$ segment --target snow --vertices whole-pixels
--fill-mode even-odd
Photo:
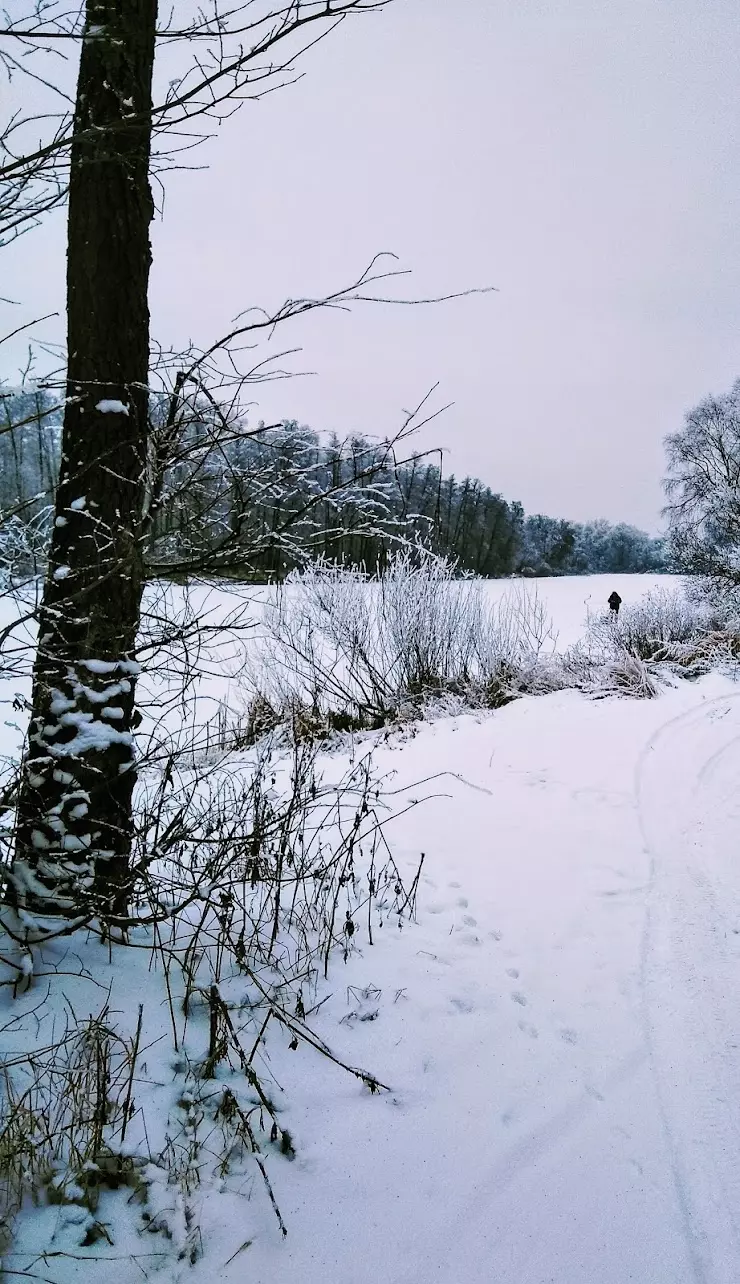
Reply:
[[[95,659],[85,659],[80,662],[88,671],[96,675],[103,676],[116,672],[118,668],[118,663],[113,661],[106,661]]]
[[[52,757],[72,758],[91,751],[103,752],[114,743],[128,745],[132,745],[132,736],[130,732],[120,731],[101,721],[92,720],[93,715],[88,713],[68,713],[61,716],[60,723],[65,726],[76,726],[76,733],[72,739],[59,745],[50,744],[46,747]]]
[[[74,702],[57,689],[53,689],[52,698],[49,705],[50,712],[55,715],[60,715],[75,708]]]
[[[740,956],[740,794],[740,692],[728,677],[713,673],[697,682],[674,682],[654,700],[588,699],[573,690],[519,700],[494,713],[448,718],[339,742],[323,755],[322,770],[333,780],[372,745],[377,772],[390,774],[386,837],[406,879],[424,856],[415,924],[387,921],[371,946],[359,931],[347,964],[336,958],[308,1026],[345,1062],[370,1068],[392,1091],[373,1095],[301,1042],[295,1052],[279,1037],[267,1043],[260,1071],[273,1078],[276,1104],[296,1143],[295,1161],[270,1153],[264,1161],[289,1234],[283,1240],[257,1173],[238,1189],[217,1179],[184,1197],[156,1164],[144,1168],[152,1235],[133,1231],[131,1192],[103,1195],[97,1214],[115,1241],[79,1248],[88,1217],[74,1206],[43,1206],[21,1221],[9,1267],[24,1272],[50,1244],[79,1258],[45,1258],[42,1274],[60,1284],[80,1278],[103,1284],[113,1262],[121,1284],[143,1276],[203,1284],[327,1284],[461,1284],[736,1284],[740,1276],[740,1107],[737,1039]],[[66,950],[58,950],[65,994],[78,1012],[106,1004],[135,1018],[137,1003],[144,1005],[146,1055],[135,1092],[161,1126],[172,1106],[173,1055],[161,991],[145,950],[114,951],[84,939],[76,946],[86,974],[70,978]],[[594,577],[539,584],[553,606],[562,646],[578,638],[588,601],[599,608],[614,586],[627,603],[645,591],[644,577]],[[46,980],[17,997],[0,988],[0,1024],[28,1015],[3,1034],[8,1056],[23,1048]],[[214,665],[204,686],[218,700],[231,679]],[[176,1258],[194,1242],[204,1251],[194,1265]],[[222,592],[224,612],[235,595]]]
[[[106,414],[112,414],[129,415],[129,408],[122,401],[115,399],[103,399],[96,404],[95,409],[101,413]]]
[[[118,683],[113,683],[99,690],[90,687],[85,684],[79,683],[74,683],[75,696],[83,695],[90,703],[97,704],[95,703],[103,704],[108,700],[121,693],[130,690],[130,682],[126,679]]]
[[[315,1284],[326,1279],[434,1284],[591,1284],[725,1282],[739,1278],[740,1246],[731,1221],[740,1189],[735,1147],[723,1145],[740,1122],[740,1105],[734,1085],[738,940],[729,929],[740,921],[740,880],[732,872],[738,803],[728,829],[718,818],[721,858],[703,841],[699,931],[690,923],[695,871],[679,859],[685,915],[665,896],[655,850],[670,853],[672,836],[681,833],[683,854],[695,851],[696,823],[716,815],[715,801],[735,797],[740,755],[740,704],[730,682],[713,678],[668,692],[655,702],[589,702],[572,693],[522,701],[492,716],[438,722],[379,752],[379,767],[395,767],[399,784],[437,777],[415,792],[439,795],[391,826],[394,851],[426,856],[417,927],[389,936],[341,969],[316,1027],[339,1055],[372,1067],[394,1089],[391,1098],[365,1099],[327,1073],[318,1079],[302,1052],[276,1070],[295,1118],[300,1167],[281,1174],[278,1187],[289,1240],[263,1235],[218,1279]],[[664,833],[663,816],[672,799],[678,759],[695,817],[687,830],[684,811]],[[677,956],[666,950],[656,923],[656,903],[681,940]],[[222,1226],[224,1260],[247,1232]],[[655,989],[657,976],[671,1002],[666,1012]],[[702,952],[685,977],[680,974],[699,944]],[[712,933],[731,944],[713,949]],[[688,1028],[673,1024],[677,1009]]]
[[[401,1284],[509,1284],[639,1284],[737,1281],[740,1250],[732,1220],[740,1184],[735,1148],[723,1145],[740,1123],[734,1080],[740,879],[734,868],[740,735],[739,695],[728,679],[713,677],[667,690],[657,701],[587,700],[575,693],[525,699],[491,715],[441,720],[392,739],[375,751],[379,770],[392,770],[403,798],[427,799],[389,825],[388,837],[406,872],[425,854],[416,924],[399,930],[389,922],[372,948],[363,941],[346,966],[336,961],[313,1029],[346,1061],[371,1067],[393,1092],[373,1097],[306,1049],[271,1048],[270,1065],[298,1154],[294,1164],[275,1159],[269,1171],[289,1234],[284,1243],[257,1186],[250,1199],[206,1189],[194,1197],[205,1253],[183,1279],[264,1284],[397,1281]],[[157,1173],[151,1209],[181,1244],[185,1222],[179,1195]],[[37,1233],[60,1230],[61,1209],[38,1213]],[[95,981],[107,987],[122,956],[111,965],[99,956]],[[168,1072],[152,1051],[148,1074],[154,1080]],[[105,1265],[89,1261],[85,1278],[103,1281]],[[345,759],[334,753],[325,766],[339,774]],[[50,1262],[51,1279],[72,1278]],[[141,1273],[118,1266],[124,1282]],[[126,1245],[123,1226],[111,1257]]]
[[[78,852],[90,848],[92,841],[91,835],[84,835],[78,836],[70,834],[64,834],[61,841],[62,850]]]
[[[54,570],[53,575],[53,579],[56,581],[60,581],[69,577],[71,573],[71,568],[67,565],[61,565]]]

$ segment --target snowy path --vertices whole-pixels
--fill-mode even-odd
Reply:
[[[645,836],[652,855],[652,883],[646,920],[644,965],[646,1032],[658,1084],[663,1116],[696,1280],[713,1284],[734,1284],[740,1276],[740,927],[740,871],[737,836],[740,819],[740,703],[730,695],[669,721],[649,745],[639,769],[640,806]]]
[[[573,692],[519,703],[492,717],[441,721],[378,753],[381,767],[397,771],[399,786],[441,772],[451,773],[415,791],[444,793],[392,825],[393,844],[412,866],[421,849],[427,854],[417,927],[390,935],[337,972],[318,1028],[339,1052],[374,1069],[395,1088],[391,1099],[367,1098],[323,1067],[296,1059],[280,1067],[281,1081],[294,1105],[299,1159],[274,1175],[291,1235],[279,1245],[266,1215],[249,1248],[222,1272],[224,1281],[418,1284],[725,1284],[740,1279],[740,1097],[736,1038],[740,963],[740,875],[734,867],[740,811],[740,701],[730,683],[712,677],[698,686],[684,685],[653,702],[587,702]],[[374,1009],[374,1020],[346,1019]]]

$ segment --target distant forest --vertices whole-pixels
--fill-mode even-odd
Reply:
[[[294,421],[253,429],[200,396],[181,403],[163,397],[152,400],[155,452],[144,464],[150,477],[145,527],[146,559],[150,574],[223,572],[255,579],[280,578],[296,567],[318,558],[375,569],[401,541],[419,542],[456,561],[461,570],[485,577],[664,571],[667,565],[664,542],[624,523],[613,525],[604,520],[581,523],[539,514],[526,515],[519,501],[508,501],[477,478],[445,475],[431,455],[399,457],[400,443],[374,442],[359,436],[324,436]],[[36,559],[42,555],[48,533],[59,461],[62,408],[49,390],[33,389],[0,393],[0,518],[18,548],[26,543]]]

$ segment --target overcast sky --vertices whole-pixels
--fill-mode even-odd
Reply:
[[[392,250],[413,273],[402,291],[422,295],[491,284],[498,292],[425,309],[358,306],[351,314],[314,315],[282,333],[279,346],[303,346],[295,367],[317,371],[316,376],[262,387],[254,418],[292,417],[321,429],[387,434],[435,382],[452,409],[422,432],[420,444],[446,447],[446,470],[472,473],[528,509],[580,519],[601,516],[658,529],[663,438],[702,395],[726,389],[740,372],[740,25],[737,0],[396,0],[384,13],[347,22],[304,61],[301,83],[245,107],[198,156],[208,169],[169,177],[163,216],[153,228],[152,331],[162,343],[208,343],[227,329],[232,316],[253,303],[274,309],[287,296],[323,294],[352,280],[376,251]],[[3,253],[3,294],[22,301],[12,312],[14,324],[63,305],[63,224],[59,216]]]

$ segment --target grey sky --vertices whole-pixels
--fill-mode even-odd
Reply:
[[[385,433],[398,425],[402,412],[439,380],[439,399],[456,405],[422,433],[419,444],[447,446],[446,469],[474,473],[527,509],[580,519],[601,515],[658,528],[663,437],[701,395],[726,388],[740,372],[740,129],[740,22],[736,0],[398,0],[383,14],[349,22],[304,61],[302,82],[245,108],[198,157],[208,170],[170,176],[163,220],[155,226],[152,306],[155,335],[164,342],[205,344],[224,331],[235,313],[254,303],[274,308],[287,296],[323,293],[350,281],[377,250],[393,250],[414,275],[402,290],[422,295],[493,283],[500,292],[423,310],[359,306],[350,314],[314,315],[280,336],[280,346],[303,345],[297,364],[318,376],[260,388],[256,417],[292,416],[317,428]],[[14,322],[63,305],[63,228],[58,218],[4,252],[3,292],[24,301],[13,313]]]

